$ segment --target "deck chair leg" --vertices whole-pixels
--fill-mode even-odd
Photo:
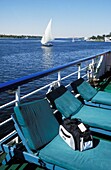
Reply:
[[[6,154],[6,155],[2,162],[3,165],[6,165],[7,163],[8,162],[13,158],[14,154],[14,148],[15,150],[16,146],[11,147],[7,145],[3,145],[3,149]]]

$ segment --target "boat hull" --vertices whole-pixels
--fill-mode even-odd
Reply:
[[[52,47],[54,45],[50,43],[46,43],[48,44],[42,44],[43,47]]]

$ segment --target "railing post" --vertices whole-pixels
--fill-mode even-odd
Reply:
[[[58,84],[60,87],[61,81],[61,72],[59,70],[58,75]]]
[[[91,70],[92,74],[91,77],[93,80],[94,76],[94,59],[92,59],[92,66]]]
[[[103,55],[105,56],[103,57],[106,57],[106,71],[110,71],[111,69],[111,52],[108,53]]]
[[[78,66],[78,80],[80,78],[81,74],[81,63],[79,63]]]
[[[15,97],[16,101],[15,106],[18,106],[20,102],[20,87],[19,85],[15,93]]]

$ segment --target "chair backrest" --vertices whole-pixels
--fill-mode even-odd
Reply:
[[[81,78],[77,80],[72,82],[71,85],[72,89],[77,93],[79,93],[82,97],[84,99],[87,101],[91,100],[97,93],[97,90],[91,86],[88,82],[87,82],[83,80],[85,79]]]
[[[42,147],[51,141],[58,133],[59,125],[55,117],[54,116],[52,111],[47,100],[46,99],[43,99],[23,104],[20,105],[15,107],[14,110],[17,121],[18,122],[22,132],[30,149],[35,151],[36,150]]]
[[[47,99],[49,100],[53,108],[56,109],[56,106],[54,101],[56,101],[54,100],[64,94],[67,90],[65,87],[66,86],[60,85],[62,86],[55,88],[57,89],[54,89],[50,92],[46,94]]]
[[[76,98],[75,97],[75,96],[62,85],[61,86],[57,88],[54,90],[51,91],[53,92],[50,92],[49,96],[47,96],[48,98],[51,102],[52,104],[52,102],[55,103],[56,108],[66,117],[68,117],[75,114],[79,111],[82,106],[82,103]]]
[[[75,97],[71,92],[67,90],[65,93],[56,99],[55,100],[55,104],[57,108],[65,117],[69,117],[75,114],[80,110],[83,105],[80,101],[76,98]]]

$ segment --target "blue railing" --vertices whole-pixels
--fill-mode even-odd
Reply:
[[[87,57],[79,60],[73,61],[75,62],[71,62],[67,64],[66,64],[53,68],[40,72],[39,72],[26,76],[13,80],[3,83],[0,84],[0,92],[1,92],[12,89],[16,89],[17,87],[27,83],[31,81],[39,79],[43,77],[47,76],[56,72],[58,72],[66,68],[76,65],[78,65],[86,61],[93,59],[102,55],[104,55],[110,53],[110,51],[106,51],[106,52],[99,54],[98,54],[94,56]]]

